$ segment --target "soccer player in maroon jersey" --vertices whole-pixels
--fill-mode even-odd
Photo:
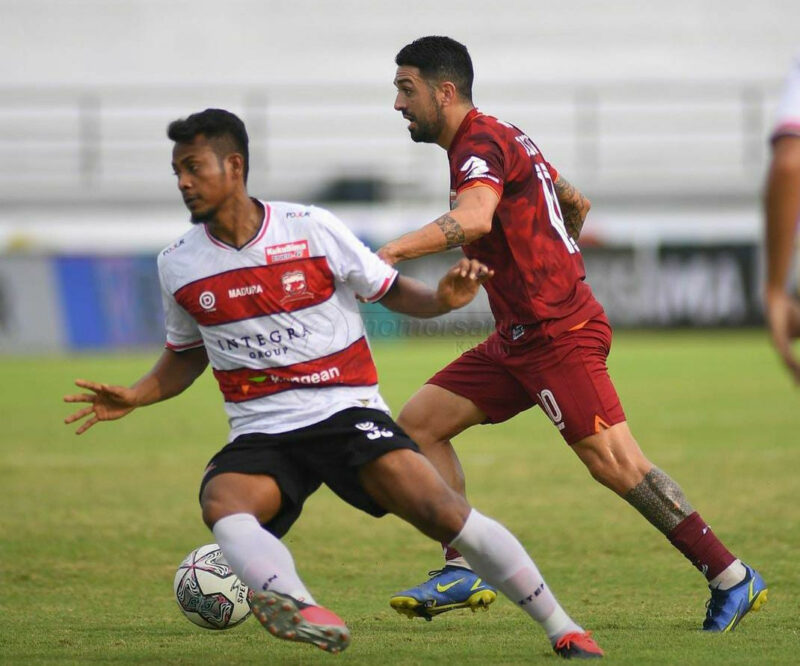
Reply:
[[[450,211],[432,222],[385,245],[378,253],[389,265],[460,246],[467,257],[480,260],[496,271],[493,279],[485,285],[497,328],[489,338],[439,371],[406,404],[397,419],[454,488],[464,493],[464,475],[450,440],[471,425],[502,422],[538,403],[594,478],[631,504],[704,574],[712,591],[703,630],[730,631],[749,610],[757,610],[766,600],[767,587],[759,574],[731,554],[699,515],[676,482],[646,458],[632,435],[606,366],[612,332],[602,308],[584,279],[584,265],[576,242],[590,203],[549,164],[533,141],[517,127],[481,113],[472,103],[473,66],[465,46],[447,37],[422,37],[401,49],[397,56],[395,109],[407,120],[412,141],[436,143],[447,151],[450,167]],[[425,583],[394,595],[390,604],[399,612],[429,618],[436,613],[486,602],[471,595],[473,579],[458,552],[444,543],[446,566]]]
[[[235,574],[253,591],[252,611],[269,632],[279,638],[310,643],[333,653],[345,649],[351,640],[346,625],[337,615],[317,603],[296,572],[292,555],[280,539],[300,516],[304,502],[323,482],[348,503],[376,517],[393,512],[433,539],[451,539],[489,582],[495,584],[544,629],[555,652],[565,658],[602,657],[601,649],[558,603],[532,560],[508,529],[470,507],[464,497],[453,491],[392,418],[378,391],[377,377],[357,304],[357,296],[418,317],[433,317],[469,303],[492,272],[475,260],[462,259],[433,290],[386,265],[329,212],[313,206],[256,200],[247,193],[248,137],[242,120],[223,109],[209,109],[171,123],[167,134],[174,143],[172,164],[180,191],[195,226],[161,253],[158,266],[165,306],[166,348],[153,368],[129,388],[77,379],[81,393],[64,396],[67,403],[89,403],[66,418],[65,423],[79,423],[78,435],[100,422],[120,419],[139,407],[166,400],[184,391],[211,365],[223,396],[230,425],[229,443],[212,458],[201,480],[200,500],[203,517]]]

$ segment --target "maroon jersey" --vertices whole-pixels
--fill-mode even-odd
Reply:
[[[480,260],[496,272],[485,285],[499,334],[506,340],[551,338],[603,312],[585,281],[585,269],[578,246],[566,231],[553,183],[558,174],[548,163],[534,143],[520,129],[473,109],[465,117],[448,150],[451,184],[451,204],[460,192],[477,185],[488,185],[501,197],[494,215],[490,233],[462,247],[466,256]]]

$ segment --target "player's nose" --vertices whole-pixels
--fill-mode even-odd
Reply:
[[[178,182],[177,180],[178,187],[181,192],[185,192],[189,188],[191,184],[190,179],[186,173],[181,173],[178,177]]]

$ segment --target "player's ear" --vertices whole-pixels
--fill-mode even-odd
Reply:
[[[458,94],[456,86],[451,81],[444,81],[438,85],[439,91],[440,103],[444,105],[452,105],[458,100]]]
[[[231,153],[225,158],[227,162],[232,175],[236,178],[244,179],[244,160],[242,155],[238,153]]]

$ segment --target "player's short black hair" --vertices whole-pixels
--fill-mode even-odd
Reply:
[[[202,135],[209,139],[219,139],[223,140],[215,143],[226,151],[224,155],[218,153],[219,157],[224,157],[231,152],[236,152],[242,154],[244,165],[244,182],[246,183],[249,170],[249,138],[243,121],[233,113],[222,109],[208,108],[203,111],[192,114],[185,118],[176,120],[170,123],[167,129],[167,135],[169,139],[177,143],[191,143],[197,135]]]
[[[438,82],[451,81],[455,86],[460,96],[472,103],[472,87],[474,76],[473,65],[466,46],[449,37],[443,36],[425,36],[417,39],[400,50],[395,59],[395,63],[399,66],[412,66],[418,68],[425,79]]]

